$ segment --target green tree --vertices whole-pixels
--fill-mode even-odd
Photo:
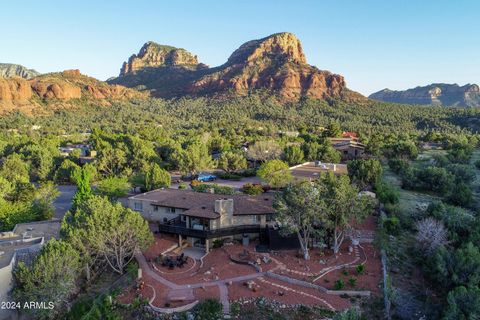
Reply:
[[[131,188],[131,185],[126,177],[108,177],[98,182],[96,192],[101,195],[106,196],[111,199],[114,200],[127,195]]]
[[[120,174],[126,169],[127,159],[127,155],[125,151],[119,148],[108,147],[100,152],[97,164],[98,165],[98,169],[106,175],[115,176]]]
[[[195,174],[202,170],[208,169],[213,166],[213,160],[208,152],[208,148],[206,144],[202,142],[197,140],[193,140],[188,143],[185,149],[177,149],[173,155],[173,159],[176,163],[178,168],[181,172]]]
[[[339,151],[335,150],[329,140],[325,140],[320,146],[320,148],[317,161],[318,160],[329,163],[339,163],[341,159],[341,155]]]
[[[51,180],[40,184],[38,188],[35,191],[33,202],[33,208],[35,211],[39,220],[47,220],[52,218],[55,212],[55,208],[53,203],[56,198],[61,194]]]
[[[0,176],[0,198],[6,199],[10,198],[15,190],[15,188],[13,184],[2,176]]]
[[[247,155],[251,160],[263,162],[266,161],[280,158],[281,154],[282,154],[282,150],[278,143],[273,140],[267,141],[257,141],[252,145],[248,147]]]
[[[326,137],[339,137],[342,135],[342,131],[339,123],[333,121],[329,123],[325,130],[324,135]]]
[[[23,303],[26,302],[36,301],[53,302],[55,308],[49,309],[27,309],[26,311],[32,313],[37,319],[58,319],[63,311],[66,310],[70,296],[76,291],[76,280],[79,272],[80,262],[79,253],[71,247],[71,245],[64,241],[52,239],[44,245],[39,255],[34,259],[33,264],[29,267],[22,262],[19,263],[14,274],[15,282],[14,297]]]
[[[166,188],[170,187],[171,183],[171,177],[170,173],[166,170],[160,167],[157,163],[153,163],[145,174],[145,189],[148,191],[161,188]]]
[[[31,203],[18,201],[14,202],[4,200],[0,198],[0,231],[11,231],[16,224],[20,223],[29,222],[37,220],[37,213],[33,209]]]
[[[448,320],[472,320],[480,318],[480,289],[474,286],[472,287],[468,287],[460,286],[449,292],[447,298],[447,305],[443,319]]]
[[[71,179],[74,170],[75,170],[80,167],[70,159],[64,159],[62,163],[55,173],[55,181],[59,183],[70,183],[74,182]]]
[[[122,274],[126,266],[134,257],[135,251],[141,249],[146,249],[154,239],[150,230],[147,221],[141,217],[139,213],[124,207],[119,203],[112,203],[106,197],[93,196],[80,204],[74,213],[68,214],[62,223],[62,233],[75,249],[82,253],[84,261],[87,265],[87,270],[100,266],[109,266],[116,272]]]
[[[71,179],[75,182],[77,186],[77,190],[74,196],[72,201],[73,205],[73,208],[75,208],[79,205],[84,201],[85,201],[91,197],[93,193],[90,184],[91,176],[91,172],[88,167],[81,167],[75,168],[72,173]]]
[[[230,173],[245,169],[247,168],[247,161],[243,154],[236,152],[227,151],[222,153],[218,160],[218,167],[226,172]]]
[[[417,158],[418,154],[418,149],[414,142],[410,140],[396,140],[388,146],[387,151],[389,157],[393,157],[410,159],[413,160]]]
[[[304,152],[306,160],[311,161],[315,161],[320,160],[320,154],[321,148],[320,144],[315,141],[311,141],[304,144]]]
[[[478,286],[480,283],[480,249],[471,243],[469,243],[462,247],[452,252],[444,248],[439,249],[434,259],[434,270],[433,275],[444,287],[467,286]]]
[[[290,165],[296,165],[302,163],[304,160],[304,153],[300,146],[296,145],[292,145],[285,148],[284,157],[285,157],[285,161]]]
[[[316,185],[319,191],[319,196],[323,201],[324,226],[331,232],[333,238],[332,243],[334,254],[338,253],[345,236],[345,231],[350,225],[351,221],[360,221],[371,211],[371,198],[367,196],[359,197],[357,188],[351,185],[347,175],[336,176],[331,172],[328,173],[322,174]]]
[[[357,160],[352,160],[347,163],[349,176],[352,182],[356,184],[362,189],[368,186],[374,186],[379,180],[382,175],[383,170],[381,164],[378,160],[374,159],[355,159]]]
[[[292,176],[288,166],[286,163],[280,160],[271,160],[262,164],[257,172],[257,176],[274,188],[278,188],[286,186],[292,179]]]
[[[317,224],[322,220],[323,202],[319,197],[319,193],[317,187],[308,182],[303,182],[297,185],[290,185],[285,188],[281,194],[275,197],[273,205],[277,213],[276,218],[281,227],[280,231],[284,234],[296,234],[302,249],[305,260],[310,260],[309,247],[312,237],[318,237],[322,235],[322,230]]]
[[[18,154],[10,154],[4,161],[0,170],[0,175],[9,181],[14,184],[21,183],[29,183],[29,169],[28,164],[24,162]]]

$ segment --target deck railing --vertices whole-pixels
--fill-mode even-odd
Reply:
[[[199,230],[185,227],[185,226],[178,225],[158,224],[159,231],[165,233],[180,234],[180,235],[207,239],[220,237],[238,234],[251,233],[256,233],[263,232],[266,228],[258,224],[256,225],[245,225],[214,229],[206,230]]]

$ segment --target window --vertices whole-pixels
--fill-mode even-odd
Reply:
[[[153,205],[155,206],[153,206],[153,211],[157,212],[158,210],[158,206]]]
[[[176,211],[176,209],[174,208],[168,208],[167,212],[170,213],[175,213]]]
[[[134,205],[134,210],[138,211],[142,211],[143,209],[143,204],[140,202],[135,202]]]
[[[255,215],[253,217],[253,222],[256,223],[259,221],[258,217],[259,216]]]

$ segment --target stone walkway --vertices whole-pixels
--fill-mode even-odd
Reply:
[[[283,290],[292,292],[299,295],[311,298],[320,302],[333,312],[337,310],[329,303],[327,301],[309,293],[289,287],[285,285],[281,285],[264,279],[264,277],[269,275],[265,272],[257,272],[241,276],[213,281],[183,285],[179,285],[164,278],[159,273],[155,272],[146,260],[145,256],[141,252],[137,252],[135,256],[142,271],[159,283],[169,288],[173,292],[182,292],[191,298],[192,290],[196,288],[201,288],[215,286],[219,287],[220,298],[223,308],[223,312],[226,316],[230,315],[230,305],[227,285],[234,283],[243,282],[250,280],[257,279],[261,282],[271,286],[280,288]],[[355,264],[360,258],[359,248],[355,245],[355,259],[349,263],[338,266],[334,266],[324,269],[318,277],[312,282],[315,282],[329,272]],[[294,270],[286,269],[286,266],[276,259],[271,259],[278,265],[271,271],[277,270],[281,270],[296,271]],[[152,288],[154,297],[157,295],[153,286],[147,285]],[[154,299],[150,299],[150,303],[152,303]],[[362,264],[366,262],[366,255],[365,256],[365,260]],[[297,279],[289,278],[293,281]]]

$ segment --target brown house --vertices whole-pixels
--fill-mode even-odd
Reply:
[[[358,143],[358,138],[350,137],[344,137],[340,138],[330,138],[333,148],[338,151],[342,153],[342,159],[345,160],[353,159],[359,157],[363,155],[365,151],[365,145],[359,142]]]
[[[234,238],[246,241],[260,236],[271,222],[274,211],[272,204],[273,197],[269,195],[254,196],[244,195],[224,195],[205,193],[199,193],[187,190],[169,189],[160,189],[134,196],[128,198],[128,204],[130,208],[141,213],[144,218],[158,227],[158,231],[163,233],[178,234],[180,246],[186,240],[189,245],[203,247],[208,251],[214,239]]]

